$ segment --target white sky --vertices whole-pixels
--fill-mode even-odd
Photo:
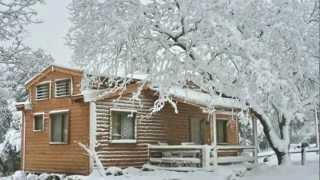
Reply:
[[[72,53],[70,48],[65,45],[65,36],[70,26],[69,17],[68,11],[66,7],[70,2],[70,0],[46,0],[46,4],[35,7],[38,12],[38,17],[43,23],[33,25],[29,26],[29,33],[26,39],[25,43],[30,46],[34,49],[42,48],[48,53],[52,55],[56,61],[57,64],[64,65],[69,65],[70,63]]]

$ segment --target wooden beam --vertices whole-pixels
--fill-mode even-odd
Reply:
[[[254,163],[257,164],[257,159],[258,151],[257,153],[258,148],[257,135],[257,120],[254,118],[252,118],[253,124],[253,136],[254,140],[253,138],[254,146],[254,153],[253,151],[254,155]]]
[[[212,144],[214,147],[213,152],[213,156],[214,160],[213,165],[216,166],[218,165],[218,159],[217,144],[217,129],[216,125],[217,127],[216,120],[216,111],[213,111],[211,117],[212,115],[213,129],[213,144]]]

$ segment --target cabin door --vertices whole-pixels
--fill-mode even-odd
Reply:
[[[195,144],[203,144],[204,134],[204,121],[199,119],[194,118],[190,120],[190,127],[191,141]]]

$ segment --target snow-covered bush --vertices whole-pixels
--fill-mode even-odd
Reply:
[[[106,174],[107,176],[111,175],[115,176],[119,176],[123,175],[122,169],[118,167],[109,167],[108,169],[107,167]]]
[[[12,176],[13,179],[16,180],[25,180],[27,176],[27,174],[23,171],[16,171]]]

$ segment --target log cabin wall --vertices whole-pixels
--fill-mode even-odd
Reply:
[[[203,134],[203,144],[211,144],[210,129],[210,124],[208,120],[208,114],[203,112],[199,107],[192,105],[184,103],[178,102],[177,106],[178,110],[178,114],[175,113],[173,109],[168,103],[161,112],[160,116],[161,116],[162,121],[168,121],[168,144],[174,144],[178,145],[184,142],[191,142],[191,134],[190,119],[194,119],[202,121],[204,124],[204,128],[205,132]],[[238,127],[228,124],[227,129],[227,144],[239,144],[238,135]],[[219,114],[219,111],[216,111],[216,118],[222,120],[228,121],[232,119],[232,116],[230,115]]]
[[[24,158],[24,170],[28,171],[41,172],[75,173],[80,174],[89,174],[89,159],[87,153],[79,147],[78,142],[88,145],[89,143],[89,104],[83,102],[83,99],[74,100],[72,96],[55,98],[52,94],[54,88],[53,83],[55,79],[71,78],[73,85],[73,95],[76,95],[80,93],[80,86],[81,76],[76,76],[55,71],[46,73],[46,76],[38,80],[35,84],[30,87],[31,96],[32,110],[25,110],[24,115],[25,119],[24,123],[25,127],[25,133]],[[68,109],[69,111],[69,117],[68,140],[67,144],[50,144],[50,118],[49,111],[61,110]],[[36,85],[45,81],[51,81],[51,98],[44,100],[35,100],[36,90]],[[43,131],[37,132],[33,132],[33,119],[34,113],[44,113],[44,127]]]
[[[145,91],[141,93],[139,102],[131,100],[132,95],[128,94],[119,98],[113,98],[96,101],[96,126],[97,132],[96,139],[97,143],[96,150],[100,159],[105,167],[113,166],[124,167],[132,166],[135,167],[141,167],[148,159],[148,144],[152,144],[160,142],[167,142],[168,135],[167,130],[167,124],[160,119],[160,113],[150,114],[155,99],[150,92]],[[111,143],[111,110],[113,108],[127,110],[136,110],[136,143]]]
[[[160,112],[151,114],[150,113],[156,98],[152,94],[152,92],[146,90],[141,93],[140,101],[134,101],[130,99],[132,95],[128,94],[119,98],[113,98],[96,101],[96,129],[97,133],[96,138],[97,143],[96,150],[100,159],[105,167],[116,166],[125,168],[129,166],[140,167],[148,160],[148,144],[167,143],[171,145],[175,145],[191,141],[190,128],[190,119],[196,119],[205,123],[205,130],[203,140],[204,144],[211,144],[210,131],[210,124],[208,120],[208,114],[202,112],[202,111],[199,107],[184,103],[178,102],[177,106],[179,111],[177,115],[170,104],[166,104]],[[136,110],[136,143],[111,143],[111,109],[115,109],[130,110]],[[238,144],[235,140],[237,135],[237,129],[228,130],[228,142],[231,144]],[[232,116],[227,116],[224,118],[229,118]]]
[[[191,142],[191,136],[190,132],[191,130],[190,123],[191,119],[194,119],[200,121],[205,124],[205,131],[203,135],[204,136],[202,140],[205,144],[210,142],[209,126],[208,115],[202,112],[202,110],[198,107],[194,106],[184,103],[179,102],[177,103],[178,113],[175,113],[173,108],[170,104],[166,104],[164,108],[160,111],[161,120],[167,122],[169,127],[168,134],[168,143],[174,145],[178,145],[184,142]]]

